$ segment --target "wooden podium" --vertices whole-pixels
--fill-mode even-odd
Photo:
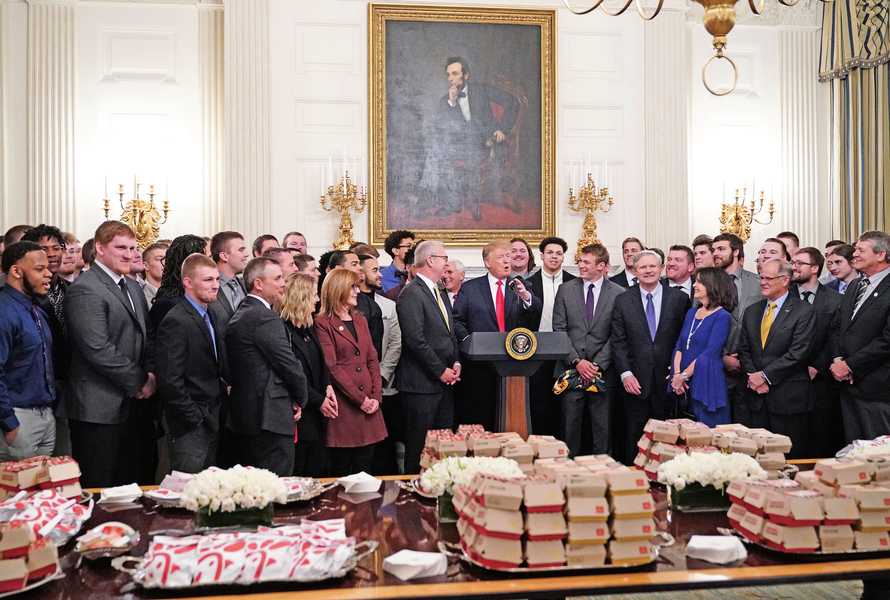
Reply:
[[[496,431],[515,431],[525,439],[531,432],[528,378],[533,375],[545,361],[563,359],[570,351],[570,340],[565,332],[542,332],[534,334],[537,342],[537,348],[532,356],[524,360],[515,359],[507,353],[506,342],[509,333],[493,332],[477,332],[469,335],[459,346],[463,357],[478,362],[484,361],[490,363],[500,378],[496,414]]]

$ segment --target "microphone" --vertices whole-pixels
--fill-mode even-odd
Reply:
[[[521,276],[517,276],[509,279],[507,283],[507,286],[516,293],[516,289],[517,281],[525,283],[522,277]]]

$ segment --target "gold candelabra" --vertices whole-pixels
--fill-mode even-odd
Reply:
[[[159,237],[159,227],[167,222],[169,207],[168,199],[163,201],[163,218],[154,203],[155,191],[155,185],[149,185],[149,200],[139,199],[139,190],[141,183],[135,181],[135,197],[124,204],[124,184],[119,184],[119,203],[122,209],[120,221],[130,226],[134,232],[138,246],[142,250],[156,241]],[[104,202],[105,219],[109,220],[110,200],[105,197]]]
[[[582,185],[575,196],[572,188],[569,188],[569,205],[572,210],[577,212],[582,211],[587,211],[582,225],[583,234],[578,241],[578,248],[575,255],[575,263],[580,260],[581,250],[584,246],[601,242],[596,233],[597,225],[593,212],[600,209],[604,214],[611,210],[614,201],[609,195],[608,188],[597,188],[591,173],[588,173],[586,184]]]
[[[334,250],[347,250],[355,241],[352,234],[353,224],[349,213],[351,209],[360,214],[367,205],[367,198],[364,192],[349,179],[348,171],[346,171],[342,180],[340,180],[336,186],[328,185],[326,194],[321,196],[321,205],[324,210],[329,211],[336,210],[342,214],[339,225],[339,238],[333,245]],[[326,202],[330,197],[330,203]]]
[[[733,204],[721,203],[720,228],[720,233],[731,233],[737,235],[743,242],[747,242],[751,235],[751,227],[752,223],[767,225],[772,222],[775,211],[773,201],[768,203],[769,220],[765,222],[757,221],[756,216],[762,211],[764,204],[764,191],[760,192],[759,204],[755,203],[754,197],[756,193],[752,189],[752,199],[747,206],[745,200],[747,190],[745,182],[743,186],[740,203],[739,189],[735,189],[735,196]]]

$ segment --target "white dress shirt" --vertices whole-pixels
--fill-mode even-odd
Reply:
[[[543,310],[539,328],[539,331],[543,331],[548,332],[553,331],[552,326],[552,319],[555,297],[557,291],[559,287],[563,282],[563,271],[561,268],[555,276],[551,276],[545,271],[541,270],[543,290]]]
[[[659,324],[662,304],[662,285],[658,284],[651,293],[655,316],[656,331]],[[648,292],[639,285],[639,291],[641,295],[644,315],[648,301],[647,296],[650,292]],[[627,377],[633,374],[631,371],[621,372],[620,378],[622,382]]]
[[[255,294],[251,293],[246,297],[252,297],[262,302],[265,307],[271,310],[271,305],[263,298]]]
[[[677,288],[683,291],[692,299],[692,278],[688,277],[685,282],[680,284],[676,284],[668,279],[668,283],[670,287]]]
[[[459,94],[463,93],[463,97],[458,97],[456,103],[459,106],[464,117],[467,122],[471,121],[470,109],[468,99],[468,90],[469,86],[467,83],[459,93]],[[456,105],[449,100],[449,103],[452,107]]]
[[[496,278],[489,272],[487,276],[490,288],[492,298],[492,302],[495,307],[497,306],[496,300],[498,287],[496,282],[501,281],[503,285],[501,287],[504,295],[505,303],[505,318],[506,316],[506,310],[507,282],[506,277],[503,281]],[[525,308],[527,308],[532,304],[519,297],[520,300]]]

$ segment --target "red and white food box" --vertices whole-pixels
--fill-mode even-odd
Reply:
[[[569,521],[582,522],[595,522],[606,521],[609,517],[611,512],[608,499],[604,497],[568,497],[566,505],[565,514]]]
[[[568,532],[565,518],[562,513],[554,513],[525,513],[524,527],[526,534],[528,540],[563,540]]]
[[[610,455],[601,454],[599,455],[586,455],[574,457],[575,463],[584,466],[592,464],[600,464],[615,463],[614,459]]]
[[[812,489],[814,484],[820,481],[818,475],[814,471],[810,470],[811,471],[800,471],[795,475],[794,480],[799,483],[806,489]]]
[[[768,434],[758,433],[750,436],[757,444],[759,453],[769,454],[770,453],[787,453],[791,451],[792,443],[788,436],[776,434]]]
[[[727,487],[727,493],[731,502],[737,504],[744,505],[744,498],[747,493],[750,484],[750,480],[739,478],[737,479],[731,480]]]
[[[855,498],[825,498],[822,500],[825,514],[824,525],[828,526],[845,525],[855,525],[860,515]]]
[[[2,472],[0,472],[0,487],[11,491],[30,490],[34,489],[38,487],[37,477],[40,471],[41,464],[36,461],[23,462],[6,464]]]
[[[783,468],[786,464],[785,456],[783,453],[775,452],[766,453],[758,452],[754,458],[763,469],[768,470],[774,470]]]
[[[715,446],[708,445],[704,446],[692,446],[687,448],[687,454],[691,455],[695,453],[703,453],[708,454],[717,453],[721,452],[719,448]]]
[[[470,524],[475,526],[476,516],[479,510],[483,508],[479,502],[474,498],[465,504],[462,510],[461,518],[465,520]]]
[[[850,459],[824,459],[816,462],[813,470],[821,480],[825,483],[838,486],[845,485],[855,485],[867,483],[871,480],[868,468],[863,462]]]
[[[436,448],[439,458],[466,456],[468,451],[466,440],[463,435],[455,434],[450,435],[439,435]]]
[[[514,568],[519,566],[523,560],[522,542],[518,539],[509,539],[478,534],[475,539],[473,546],[474,556],[479,563],[488,568]]]
[[[37,483],[42,488],[59,487],[79,482],[81,472],[78,463],[72,458],[68,456],[57,457],[49,458],[40,468],[37,475]]]
[[[551,435],[541,435],[533,434],[529,435],[526,441],[531,445],[535,451],[536,455],[537,455],[539,444],[543,442],[556,441],[555,437]]]
[[[501,440],[507,441],[508,440],[514,440],[518,442],[524,442],[523,438],[516,432],[495,432],[495,435]]]
[[[613,538],[620,541],[641,540],[648,540],[654,536],[656,532],[655,523],[651,516],[646,518],[622,519],[614,519],[611,523],[611,531]]]
[[[764,517],[748,511],[738,525],[737,530],[750,540],[759,543],[761,539],[761,535],[763,531],[765,521]]]
[[[712,429],[711,434],[711,440],[710,445],[716,447],[721,448],[721,444],[726,444],[725,448],[728,447],[728,437],[737,437],[734,432],[726,431],[717,431]]]
[[[520,464],[532,464],[534,460],[534,451],[531,445],[520,441],[505,444],[501,446],[501,456],[507,458],[514,460]]]
[[[827,498],[832,497],[838,497],[838,488],[832,485],[824,483],[820,479],[815,482],[811,484],[811,490],[819,493]]]
[[[638,453],[633,462],[635,467],[640,470],[644,470],[646,466],[650,459],[645,452]]]
[[[558,440],[552,440],[548,441],[541,441],[537,443],[536,456],[542,458],[546,458],[569,457],[569,450],[565,442]]]
[[[79,482],[76,481],[62,486],[56,487],[55,486],[50,488],[61,496],[68,499],[81,499],[83,490]]]
[[[501,445],[499,439],[493,433],[472,431],[467,434],[466,441],[468,450],[474,456],[480,457],[482,456],[495,457],[499,456],[501,449]]]
[[[670,444],[676,444],[680,434],[678,425],[664,421],[654,419],[650,419],[644,427],[644,434],[649,438],[657,442],[664,442]]]
[[[524,503],[527,512],[562,512],[565,501],[565,497],[558,483],[552,482],[531,481],[524,484]]]
[[[651,544],[647,541],[620,541],[612,540],[609,544],[608,550],[611,564],[616,565],[643,564],[650,562],[650,558],[652,549]]]
[[[822,496],[817,492],[806,490],[785,492],[772,492],[768,494],[766,502],[763,507],[764,513],[771,522],[790,527],[800,527],[817,526],[821,524],[824,518],[824,514],[822,506]]]
[[[647,462],[643,470],[646,475],[650,480],[657,481],[657,475],[659,467],[662,463],[658,459],[653,458]]]
[[[747,427],[739,423],[732,424],[719,424],[711,429],[715,432],[727,433],[725,432],[731,433],[734,435],[741,435],[741,433],[748,431]]]
[[[518,540],[521,536],[523,532],[523,517],[520,511],[510,511],[483,507],[479,507],[474,517],[473,525],[478,532],[487,537],[514,539]]]
[[[880,510],[885,510],[890,509],[890,489],[882,487],[867,485],[860,488],[857,493],[858,506],[861,511]]]
[[[823,525],[819,527],[819,535],[822,552],[834,552],[849,551],[853,549],[855,538],[854,533],[850,525]]]
[[[764,515],[764,508],[767,502],[769,494],[775,491],[764,485],[754,485],[753,483],[748,486],[743,502],[746,508],[750,513],[762,516]]]
[[[871,479],[876,482],[885,482],[890,481],[890,456],[868,456],[856,455],[854,459],[867,465]]]
[[[49,538],[41,538],[30,545],[27,556],[27,564],[29,571],[28,580],[31,581],[56,573],[60,568],[58,560],[58,555],[57,548]]]
[[[622,468],[611,469],[603,472],[609,487],[609,492],[612,496],[628,494],[636,494],[649,492],[649,481],[645,474],[641,473],[637,470],[632,470],[624,467]]]
[[[570,521],[567,523],[568,531],[568,535],[567,540],[570,545],[586,544],[605,544],[609,539],[611,535],[610,528],[607,522]]]
[[[711,445],[711,430],[706,424],[697,422],[685,423],[680,426],[679,437],[682,444],[688,447],[693,446],[706,446]]]
[[[428,430],[426,435],[425,442],[425,446],[430,448],[435,449],[437,442],[438,437],[441,435],[451,435],[454,433],[448,429],[439,429],[437,430]]]
[[[880,511],[860,511],[860,518],[854,527],[860,531],[872,532],[879,531],[886,531],[890,530],[890,510],[884,510]]]
[[[524,556],[527,566],[532,569],[563,566],[566,562],[565,548],[563,542],[558,540],[534,540],[530,539],[524,543]]]
[[[728,511],[727,516],[731,524],[734,528],[738,529],[742,520],[747,513],[746,508],[741,504],[733,503]]]
[[[858,531],[854,531],[855,544],[855,548],[862,550],[886,550],[890,549],[890,534],[886,531],[876,531],[872,532]]]
[[[460,424],[457,431],[458,433],[479,432],[485,432],[484,426],[480,424]]]
[[[753,439],[757,435],[774,435],[770,431],[764,428],[746,428],[742,430],[736,430],[739,437],[744,437],[749,439]]]
[[[856,499],[858,504],[858,492],[864,486],[858,485],[842,485],[836,488],[836,496],[840,498],[852,498]]]
[[[27,555],[30,544],[36,540],[36,535],[26,522],[17,520],[4,523],[0,523],[0,558],[5,559],[9,559]]]
[[[565,546],[565,550],[567,566],[572,567],[597,567],[605,564],[606,554],[606,549],[605,544],[594,544],[574,545],[570,544]]]
[[[661,442],[656,442],[650,451],[650,457],[658,462],[663,463],[681,454],[686,454],[686,448],[678,445],[674,445]]]
[[[561,489],[565,489],[569,478],[574,475],[583,475],[588,474],[593,475],[590,471],[583,467],[572,462],[568,461],[567,463],[552,465],[547,468],[553,476],[553,481],[559,485]]]
[[[802,553],[816,551],[819,547],[819,538],[814,526],[799,527],[785,526],[772,522],[765,522],[761,536],[768,546],[784,552]]]
[[[28,570],[25,558],[17,558],[15,559],[0,560],[0,593],[5,592],[10,592],[24,588],[28,578]]]
[[[652,494],[648,493],[623,495],[613,496],[610,501],[610,505],[612,516],[616,519],[630,519],[650,517],[654,514],[656,507]]]
[[[573,472],[568,475],[565,481],[565,492],[567,497],[604,497],[607,490],[607,484],[604,476],[585,469],[584,471]]]
[[[452,499],[452,503],[455,510],[459,516],[462,516],[465,508],[469,502],[473,500],[474,496],[472,490],[466,487],[462,487],[455,490]]]
[[[728,444],[726,448],[720,447],[731,453],[739,453],[754,457],[757,452],[757,445],[755,441],[751,439],[743,437],[734,437],[732,438],[728,438]]]
[[[644,454],[647,458],[650,456],[649,453],[652,447],[656,443],[645,435],[645,434],[638,440],[637,445],[639,453]]]
[[[523,498],[523,492],[522,485],[516,481],[510,481],[493,478],[485,478],[481,488],[475,494],[476,497],[485,508],[493,508],[511,511],[518,511],[521,506]]]

